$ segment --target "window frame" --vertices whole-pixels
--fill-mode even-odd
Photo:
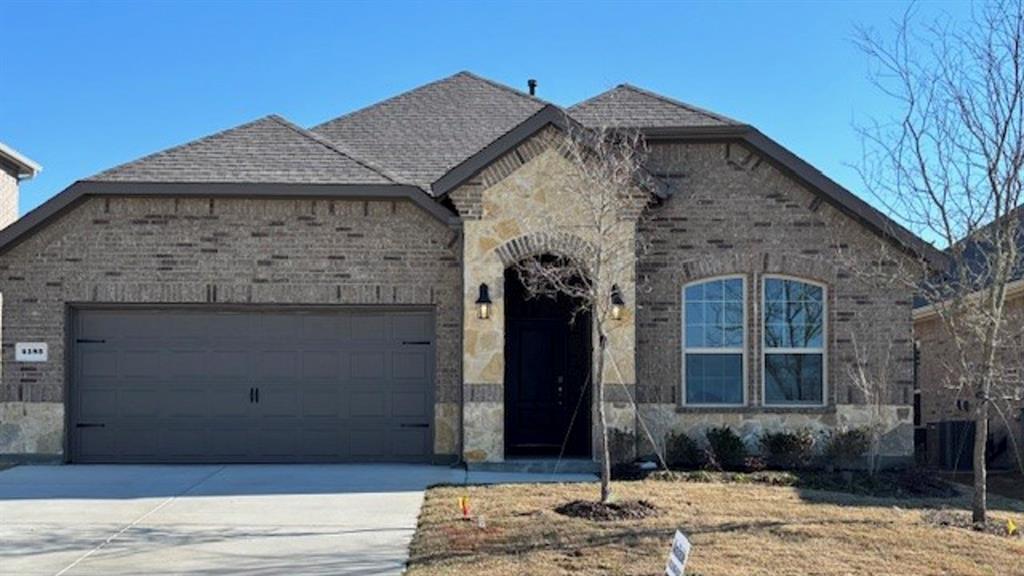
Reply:
[[[687,282],[683,284],[680,290],[680,316],[681,320],[680,331],[681,352],[680,356],[681,362],[681,393],[679,405],[684,407],[705,408],[737,408],[749,406],[748,379],[749,319],[747,281],[747,275],[740,273],[707,277]],[[738,348],[710,348],[702,347],[688,348],[686,340],[686,288],[693,286],[716,281],[736,279],[741,280],[743,314],[743,322],[742,346]],[[686,372],[686,356],[688,352],[698,354],[734,354],[739,353],[741,357],[741,389],[742,397],[740,403],[691,403],[687,401]]]
[[[828,354],[829,342],[828,338],[829,332],[828,328],[830,311],[828,284],[815,280],[797,276],[782,274],[763,274],[760,279],[761,296],[760,301],[760,317],[758,321],[761,328],[760,356],[761,378],[761,402],[764,407],[799,410],[810,408],[820,408],[829,406],[829,367]],[[822,288],[822,346],[818,348],[768,348],[766,342],[767,327],[766,318],[766,286],[769,279],[794,281]],[[822,402],[816,404],[806,403],[770,403],[767,398],[767,357],[769,353],[778,354],[815,354],[820,353],[822,358]]]

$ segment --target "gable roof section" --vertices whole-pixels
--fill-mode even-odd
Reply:
[[[570,115],[585,126],[593,127],[602,126],[622,128],[673,128],[699,126],[733,126],[742,124],[734,120],[698,107],[685,103],[627,84],[620,84],[614,88],[573,106],[568,109]]]
[[[394,180],[381,170],[357,160],[332,143],[275,115],[271,115],[113,168],[86,179],[94,182],[255,183],[298,184],[394,184]]]
[[[345,146],[361,158],[387,168],[403,183],[415,185],[431,192],[433,183],[453,169],[543,109],[547,103],[539,99],[467,72],[461,72],[447,78],[428,84],[314,127],[312,131]]]

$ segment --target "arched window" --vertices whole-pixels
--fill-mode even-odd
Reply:
[[[825,405],[827,299],[825,287],[819,284],[781,276],[765,276],[763,284],[763,388],[765,405],[788,406]]]
[[[742,405],[745,401],[745,358],[746,342],[745,279],[741,276],[710,279],[688,284],[683,288],[683,354],[682,397],[685,405]]]

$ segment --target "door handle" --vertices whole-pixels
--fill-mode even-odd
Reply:
[[[260,391],[258,387],[256,388],[255,389],[255,399],[256,403],[259,403],[260,401],[260,397],[259,399],[260,393]]]
[[[250,403],[254,403],[255,399],[255,388],[251,387],[249,391],[249,395]]]

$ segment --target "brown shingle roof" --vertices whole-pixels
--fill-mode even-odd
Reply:
[[[346,145],[355,155],[385,167],[404,183],[413,184],[429,191],[432,184],[452,169],[541,110],[547,104],[542,100],[467,72],[461,72],[447,78],[428,84],[314,127],[313,131],[331,140]]]
[[[621,85],[570,107],[568,111],[573,118],[586,126],[594,127],[599,126],[630,128],[673,128],[707,126],[720,126],[741,125],[737,121],[703,109],[627,84]]]
[[[345,153],[343,148],[289,122],[278,116],[271,115],[110,169],[87,179],[91,181],[128,182],[222,183],[226,182],[249,183],[309,184],[391,184],[395,181],[382,171]]]

